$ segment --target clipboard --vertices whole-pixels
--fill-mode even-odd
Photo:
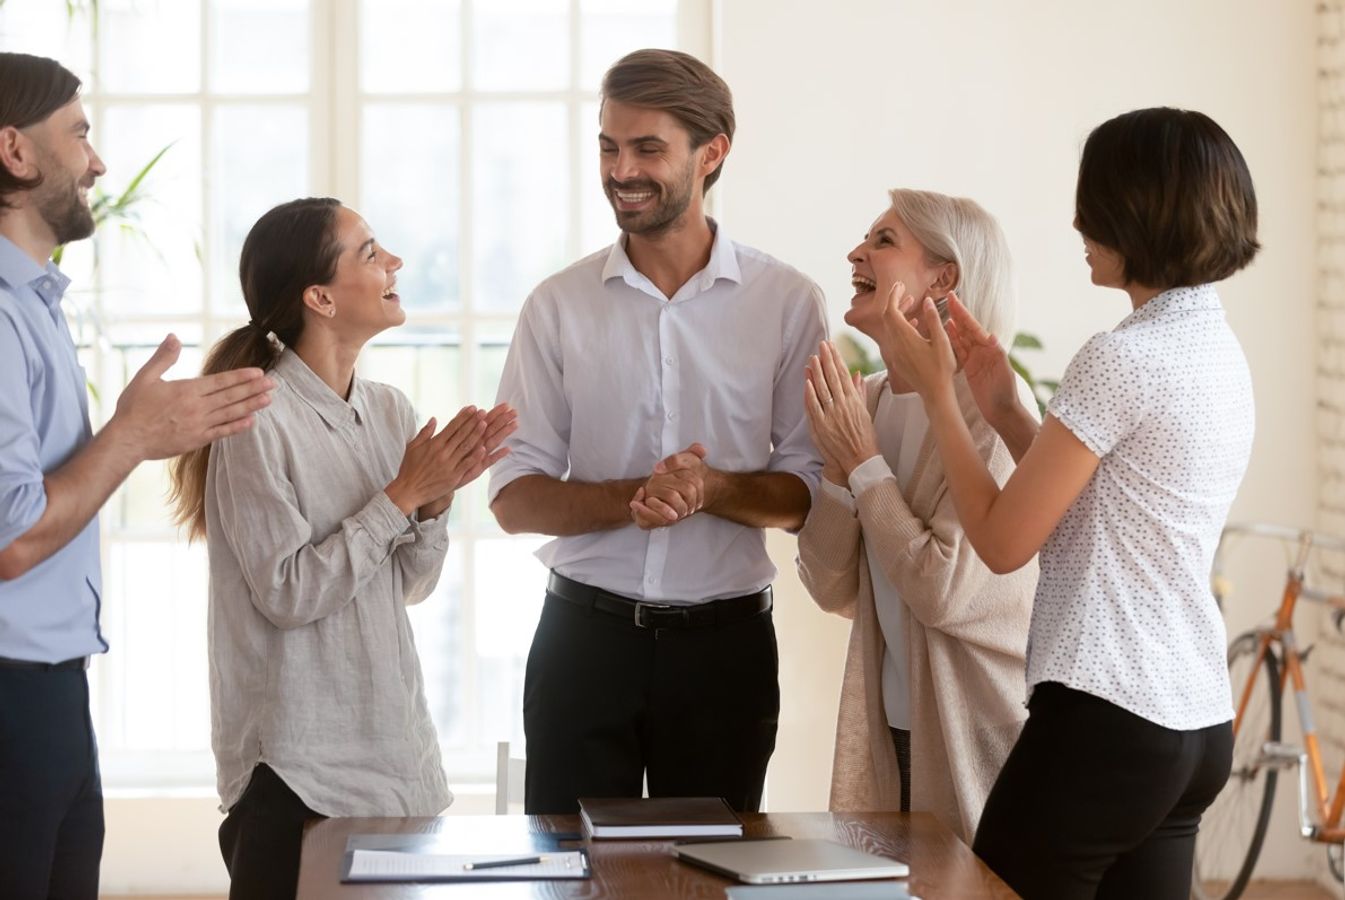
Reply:
[[[453,883],[530,880],[586,880],[592,877],[591,863],[586,848],[573,850],[553,851],[546,854],[543,862],[470,870],[464,868],[465,863],[513,857],[517,854],[441,853],[384,849],[350,849],[343,854],[340,875],[340,883]]]

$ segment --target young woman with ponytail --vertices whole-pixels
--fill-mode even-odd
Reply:
[[[303,822],[317,816],[429,816],[451,803],[405,606],[426,599],[439,578],[447,547],[446,514],[455,493],[505,454],[500,442],[515,428],[513,409],[465,407],[440,431],[433,419],[419,429],[410,404],[399,390],[355,377],[357,355],[371,337],[406,320],[394,287],[402,261],[380,246],[364,220],[334,199],[293,200],[269,211],[254,225],[241,250],[240,277],[251,320],[219,341],[206,357],[206,373],[247,365],[267,369],[277,385],[271,406],[251,429],[174,460],[172,472],[176,516],[194,538],[206,538],[210,565],[209,642],[213,745],[223,812],[219,843],[232,880],[230,898],[294,897]]]

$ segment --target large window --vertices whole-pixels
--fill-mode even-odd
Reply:
[[[193,374],[208,343],[246,319],[237,282],[237,254],[251,222],[276,202],[311,194],[339,196],[363,214],[385,245],[407,261],[398,279],[409,322],[366,350],[360,373],[405,390],[422,415],[450,416],[462,403],[492,403],[515,317],[530,288],[547,274],[611,241],[615,230],[596,178],[597,83],[609,62],[642,45],[705,50],[708,0],[116,0],[65,4],[47,0],[8,0],[0,6],[0,48],[55,56],[83,78],[95,144],[109,166],[103,189],[117,195],[158,151],[168,148],[144,180],[132,223],[108,223],[94,240],[70,248],[61,265],[75,280],[67,306],[91,383],[94,424],[105,419],[123,385],[170,329],[188,346],[175,375]],[[93,665],[95,716],[109,785],[211,784],[205,623],[207,566],[202,546],[188,546],[166,520],[164,465],[140,467],[103,513],[105,584],[103,627],[113,649]],[[451,781],[480,780],[492,771],[496,740],[521,741],[521,669],[541,601],[544,573],[531,554],[540,541],[500,533],[486,506],[484,478],[460,494],[451,512],[449,560],[435,596],[411,610],[430,701]]]

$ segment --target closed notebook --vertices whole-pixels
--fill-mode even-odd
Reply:
[[[722,798],[661,798],[580,798],[579,803],[584,827],[593,838],[669,838],[723,836],[742,836],[743,823]]]

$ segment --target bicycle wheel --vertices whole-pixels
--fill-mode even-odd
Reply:
[[[1271,813],[1279,769],[1262,764],[1262,748],[1267,741],[1278,741],[1281,733],[1281,696],[1279,688],[1279,667],[1273,651],[1266,652],[1260,673],[1254,671],[1259,635],[1248,631],[1229,644],[1228,661],[1235,704],[1249,682],[1255,682],[1235,738],[1231,775],[1220,794],[1203,816],[1196,842],[1192,896],[1200,900],[1234,900],[1241,895],[1249,880],[1262,847]]]

